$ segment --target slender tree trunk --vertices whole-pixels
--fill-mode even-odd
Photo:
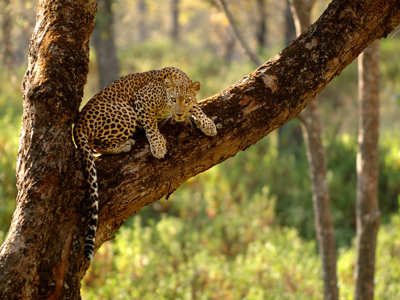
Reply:
[[[141,42],[145,41],[148,37],[148,31],[146,19],[148,17],[146,0],[138,0],[137,5],[138,3],[138,12],[139,10],[138,19],[138,38],[139,42]]]
[[[303,146],[303,141],[301,137],[301,129],[299,125],[286,124],[278,129],[278,147],[279,151],[286,149],[292,149],[294,152],[296,160],[300,155],[297,149],[301,149]],[[285,28],[285,38],[284,42],[286,46],[290,44],[296,37],[296,30],[292,14],[290,9],[290,5],[289,0],[286,0],[285,14],[284,16],[285,20],[284,24]]]
[[[285,45],[289,45],[295,38],[296,36],[296,30],[294,21],[293,16],[291,12],[290,5],[290,0],[286,0],[285,19]]]
[[[88,40],[94,23],[95,0],[41,0],[38,4],[37,23],[30,47],[28,67],[24,81],[24,108],[17,167],[17,205],[7,237],[0,249],[0,299],[79,299],[80,281],[89,265],[83,256],[83,238],[85,233],[87,208],[83,201],[87,191],[81,163],[72,143],[71,126],[77,116],[88,69]],[[151,156],[149,146],[142,132],[135,136],[137,141],[132,152],[115,156],[103,156],[96,159],[100,190],[100,213],[96,249],[111,237],[133,212],[173,191],[187,179],[235,155],[297,115],[309,103],[311,98],[317,94],[373,41],[390,33],[400,22],[400,8],[397,0],[386,0],[382,2],[359,0],[333,0],[325,12],[311,28],[277,56],[219,94],[205,100],[201,105],[204,110],[217,123],[218,137],[207,137],[194,128],[168,124],[160,128],[167,140],[168,153],[165,159],[158,160]]]
[[[116,52],[114,30],[113,32],[114,15],[112,9],[113,0],[98,0],[98,13],[96,17],[96,22],[93,34],[93,45],[95,50],[98,68],[99,89],[102,89],[113,81],[119,78],[120,68]]]
[[[3,46],[2,57],[3,63],[7,68],[11,68],[13,64],[13,55],[11,43],[11,38],[12,20],[10,4],[10,0],[3,0],[2,7],[3,12],[2,13],[2,42]]]
[[[225,0],[219,0],[219,1],[224,12],[237,39],[239,41],[245,52],[253,63],[257,66],[261,65],[263,63],[260,59],[256,54],[256,53],[251,50],[243,36],[239,30],[229,9],[227,5]]]
[[[226,65],[230,65],[232,61],[235,49],[236,42],[236,38],[232,32],[231,33],[231,28],[228,28],[228,30],[226,30],[226,38],[223,53],[223,57]]]
[[[171,36],[172,40],[176,42],[179,41],[180,37],[180,24],[179,20],[180,12],[180,0],[171,0],[171,13],[172,21]]]
[[[256,35],[257,45],[259,50],[263,49],[267,44],[266,33],[267,35],[267,23],[266,4],[266,0],[256,0],[258,17]]]
[[[358,60],[359,74],[359,138],[358,136],[359,150],[357,156],[357,202],[356,206],[357,226],[357,259],[355,271],[356,286],[354,299],[359,300],[373,300],[374,296],[374,284],[375,258],[377,235],[380,223],[380,214],[378,202],[378,147],[379,125],[379,42],[377,41],[365,50],[360,56]]]
[[[320,254],[322,261],[322,268],[324,287],[324,296],[326,300],[337,300],[339,296],[336,267],[336,252],[332,219],[330,212],[330,199],[326,176],[325,152],[322,142],[322,132],[318,110],[318,104],[315,98],[301,114],[301,120],[303,135],[307,149],[307,156],[310,168],[310,174],[312,186],[312,195],[315,219],[315,225]],[[311,22],[311,13],[315,0],[291,0],[291,9],[295,22],[297,35],[299,35],[307,30]]]

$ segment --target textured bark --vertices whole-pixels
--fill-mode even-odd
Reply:
[[[301,114],[302,126],[303,135],[307,149],[307,156],[310,168],[310,174],[312,186],[312,194],[315,222],[316,233],[319,247],[319,251],[322,261],[322,270],[324,286],[324,298],[327,300],[338,300],[339,294],[337,281],[336,260],[336,252],[334,236],[334,229],[332,219],[330,212],[330,197],[326,177],[325,151],[322,142],[322,132],[318,109],[318,102],[314,98]],[[299,35],[307,30],[311,22],[311,13],[315,0],[290,0],[291,8],[294,18],[297,34]]]
[[[6,67],[11,68],[13,64],[13,58],[11,42],[11,38],[12,20],[10,6],[10,0],[3,0],[2,6],[2,45],[3,49],[2,50],[2,57],[3,63]]]
[[[253,63],[257,66],[262,64],[262,62],[256,54],[251,50],[246,41],[239,30],[229,9],[225,1],[226,0],[219,0],[219,1],[224,12],[237,39],[241,45],[245,52]]]
[[[36,25],[29,51],[29,61],[23,84],[24,107],[17,166],[17,206],[13,216],[12,223],[6,240],[0,249],[0,299],[78,299],[81,279],[88,264],[81,259],[85,224],[81,220],[82,216],[80,212],[85,193],[82,184],[82,176],[71,137],[71,126],[77,115],[88,70],[89,52],[88,40],[92,30],[96,6],[95,1],[81,0],[43,0],[38,2]]]
[[[365,50],[360,56],[358,60],[359,72],[359,134],[358,139],[359,149],[357,155],[357,201],[356,205],[357,227],[357,260],[355,270],[356,287],[354,300],[373,300],[374,296],[374,282],[375,260],[376,245],[377,235],[380,223],[380,214],[378,202],[378,157],[379,115],[379,42],[377,41]]]
[[[95,0],[41,0],[38,5],[37,24],[30,48],[28,68],[24,82],[24,112],[17,166],[18,178],[17,206],[7,238],[0,250],[0,299],[79,299],[79,283],[89,266],[82,255],[86,208],[83,204],[87,187],[83,176],[81,163],[71,141],[71,124],[76,117],[88,68],[88,39],[93,26]],[[361,51],[376,39],[387,35],[400,21],[400,5],[397,0],[352,0],[337,0],[332,2],[322,17],[304,34],[278,55],[219,94],[205,100],[202,104],[204,111],[215,120],[219,131],[216,137],[206,137],[196,129],[178,125],[167,124],[161,128],[168,142],[168,155],[160,161],[152,157],[143,133],[136,135],[137,142],[132,153],[100,157],[96,160],[100,185],[100,209],[99,228],[96,248],[112,237],[115,232],[132,213],[172,192],[187,179],[223,161],[248,147],[295,116],[347,65],[358,56]]]
[[[114,32],[113,29],[113,21],[114,17],[112,9],[112,4],[113,0],[98,0],[98,12],[96,18],[95,28],[93,32],[93,45],[95,50],[98,68],[99,89],[102,89],[113,81],[119,78],[120,68],[116,52]]]
[[[179,20],[180,10],[180,0],[171,0],[171,16],[172,20],[171,35],[172,40],[176,42],[177,41],[179,41],[180,37],[180,24]]]

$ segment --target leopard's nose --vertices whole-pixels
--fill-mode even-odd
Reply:
[[[184,114],[182,113],[176,113],[177,117],[181,117],[179,118],[183,117]]]

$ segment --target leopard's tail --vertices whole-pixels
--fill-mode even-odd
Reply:
[[[89,201],[88,205],[89,209],[89,220],[86,234],[85,238],[84,253],[85,257],[89,260],[93,259],[96,231],[97,231],[99,207],[98,194],[98,185],[97,174],[95,166],[94,157],[93,152],[90,147],[86,136],[84,133],[80,132],[79,128],[75,128],[74,135],[75,141],[77,145],[83,156],[85,170],[87,174],[87,181],[89,185]]]

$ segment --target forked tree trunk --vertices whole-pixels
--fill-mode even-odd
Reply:
[[[355,268],[355,277],[356,281],[355,296],[355,300],[373,300],[374,296],[374,286],[375,256],[377,239],[377,235],[380,223],[380,214],[378,200],[378,163],[379,109],[379,42],[377,41],[365,50],[358,59],[359,75],[359,134],[358,138],[359,148],[357,155],[357,202],[356,206],[357,226],[357,260]]]
[[[82,184],[82,174],[71,137],[71,126],[77,115],[88,70],[89,54],[89,38],[93,27],[96,8],[96,0],[40,0],[37,7],[36,27],[31,42],[28,55],[28,65],[23,84],[23,117],[20,136],[17,167],[17,205],[6,240],[0,249],[0,299],[79,299],[80,282],[88,265],[82,258],[82,238],[85,233],[81,211],[84,207],[83,202],[85,194]]]
[[[330,197],[326,177],[326,164],[325,153],[322,141],[322,130],[319,116],[317,99],[314,98],[307,107],[300,115],[304,140],[307,148],[307,156],[309,164],[312,187],[312,199],[313,201],[315,226],[319,249],[320,256],[322,260],[322,270],[324,286],[324,298],[327,300],[337,300],[339,296],[336,267],[336,252],[334,236],[334,229],[330,209]],[[299,35],[307,30],[311,23],[311,12],[316,0],[290,0],[291,8],[295,22],[297,35]]]
[[[95,0],[41,0],[38,4],[37,24],[30,47],[28,68],[24,81],[24,111],[18,158],[17,173],[18,187],[17,206],[8,235],[0,250],[0,299],[79,299],[80,281],[88,267],[83,255],[86,208],[84,201],[87,188],[82,172],[82,165],[74,148],[71,137],[71,126],[77,115],[88,68],[88,39],[94,23]],[[96,160],[100,186],[100,209],[99,226],[96,248],[109,239],[130,215],[144,206],[175,190],[185,180],[225,160],[251,145],[298,114],[309,102],[320,91],[373,41],[388,34],[400,21],[400,6],[397,0],[352,0],[334,0],[323,15],[310,29],[276,57],[262,65],[253,72],[219,94],[203,101],[202,109],[215,120],[219,131],[216,137],[205,136],[194,128],[168,124],[161,129],[167,140],[168,153],[166,159],[158,160],[151,156],[148,145],[142,133],[136,136],[137,143],[130,154],[100,157]]]
[[[114,22],[114,16],[112,8],[112,4],[113,0],[99,0],[98,3],[98,14],[97,12],[95,27],[93,33],[93,44],[94,45],[98,68],[98,80],[99,89],[102,89],[113,81],[119,78],[120,70],[119,63],[116,52],[114,30],[113,26]]]

